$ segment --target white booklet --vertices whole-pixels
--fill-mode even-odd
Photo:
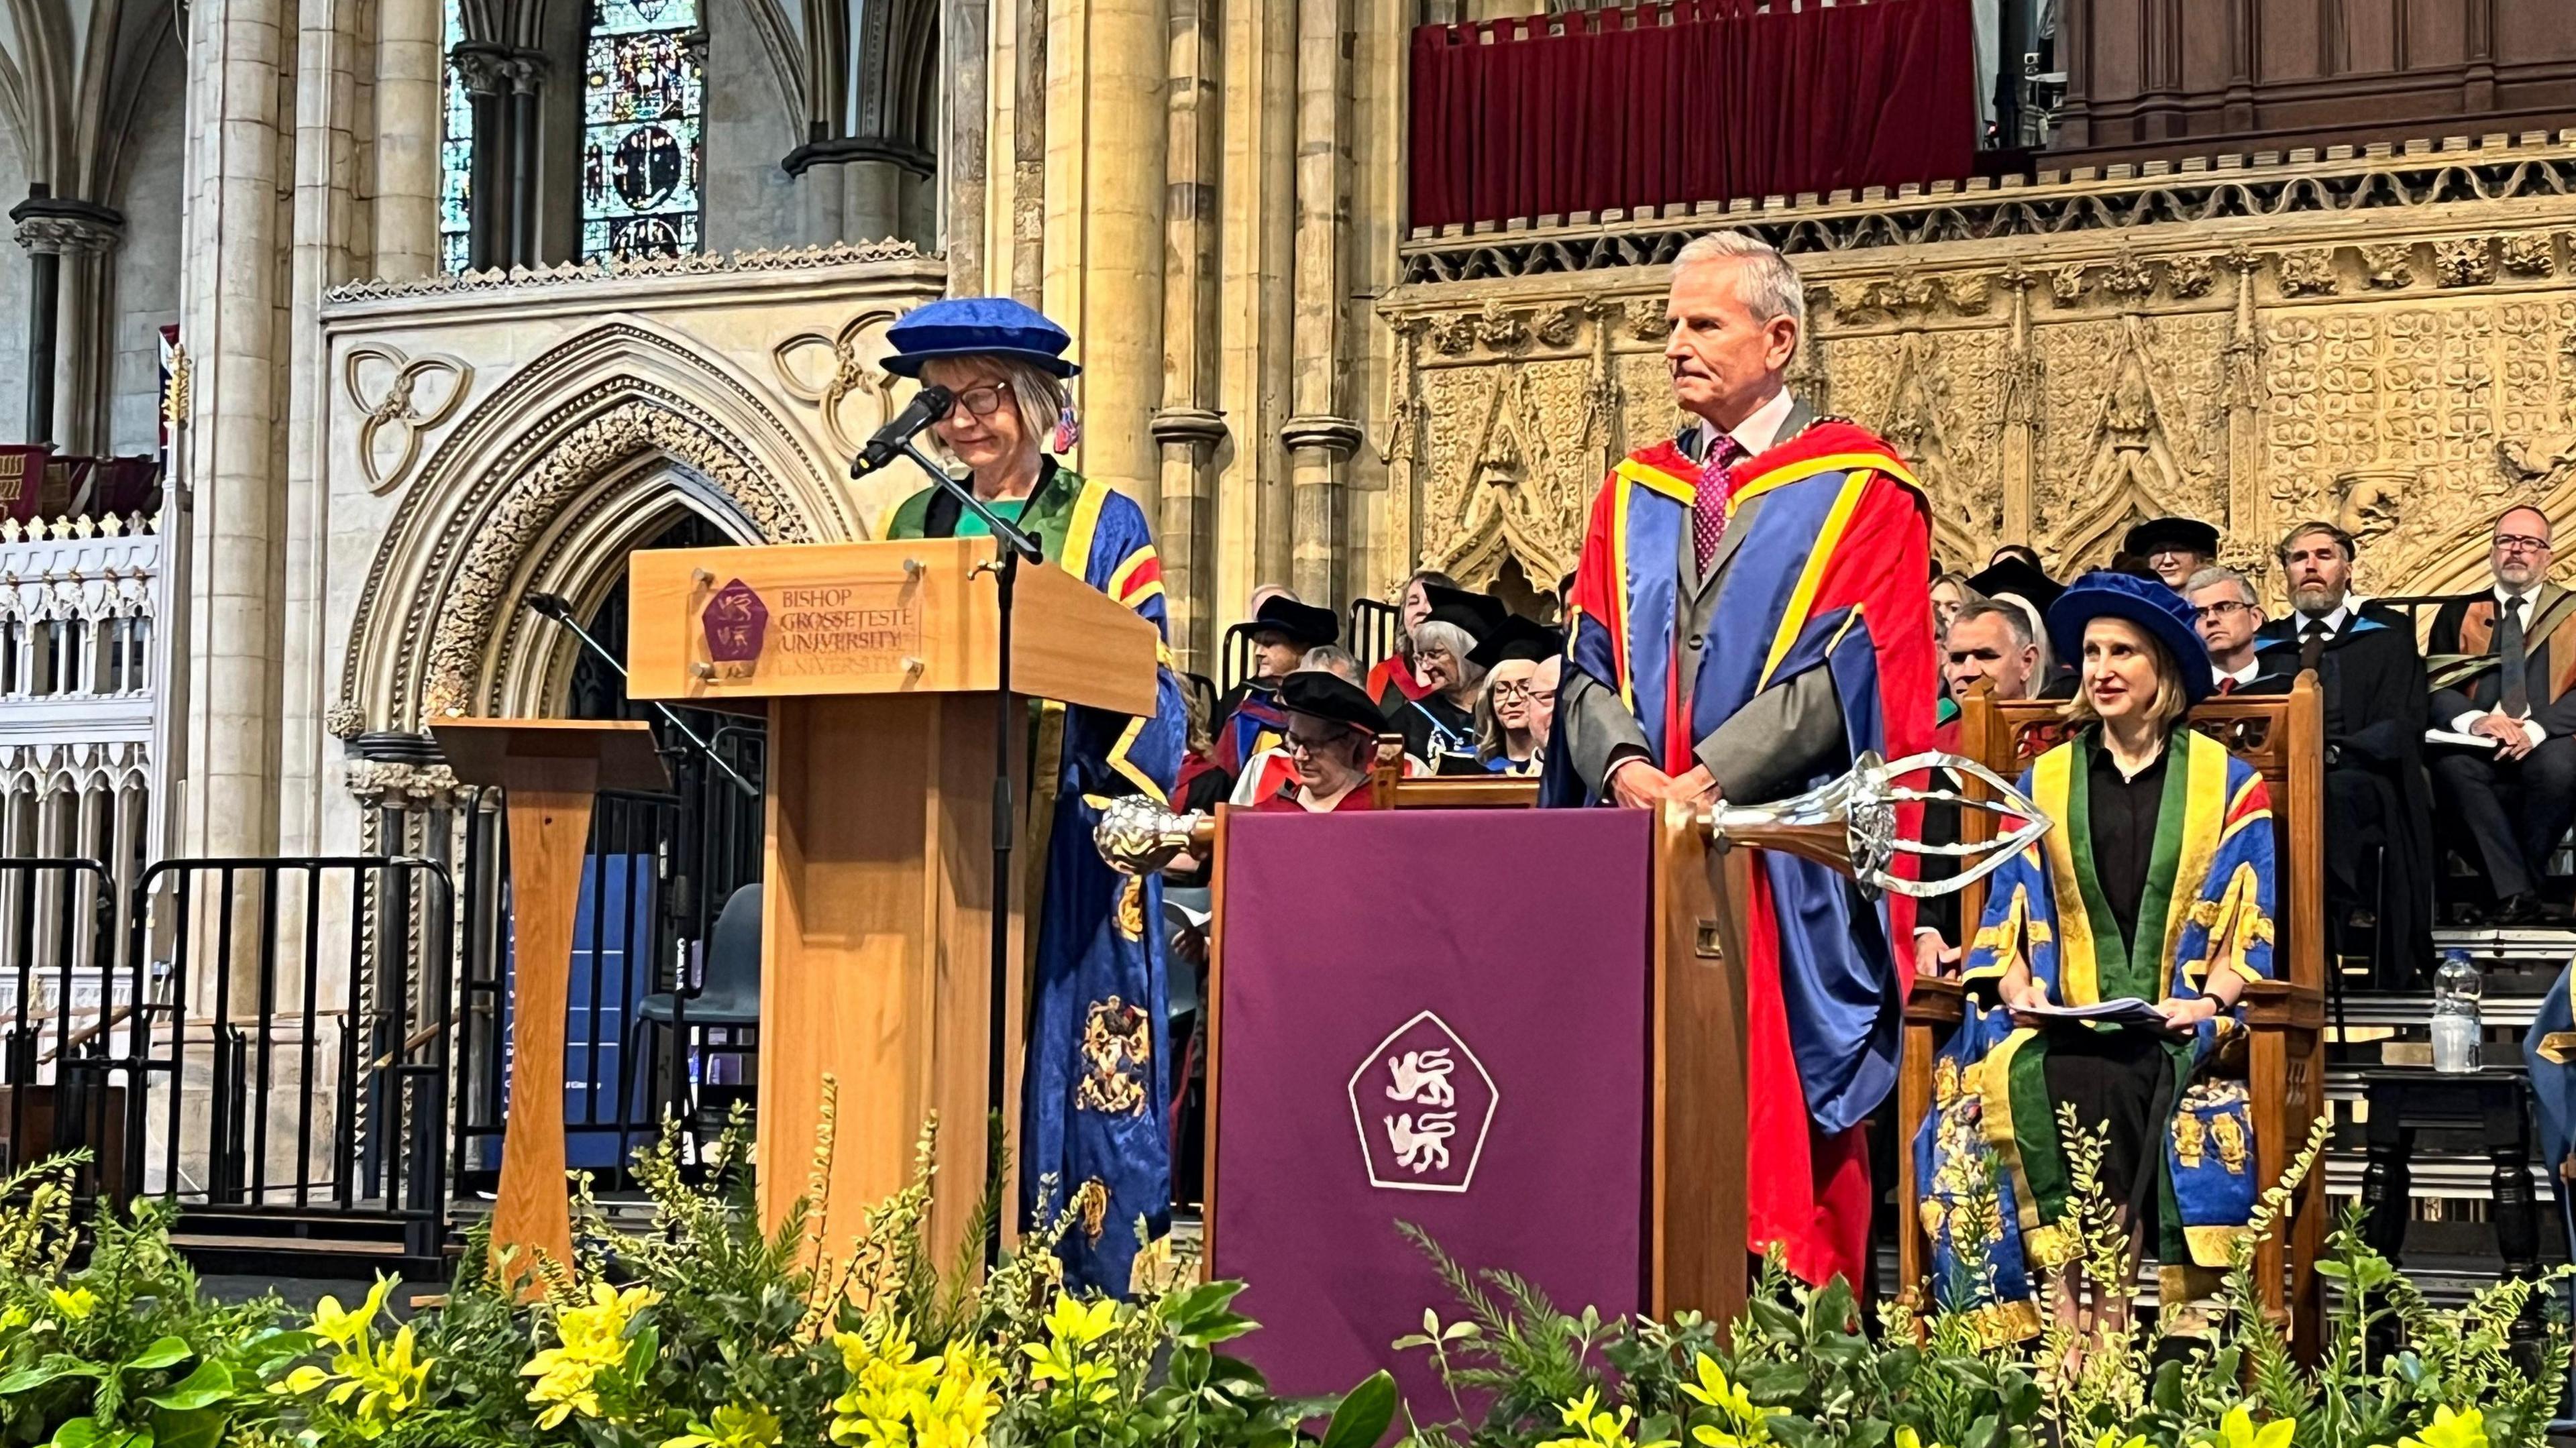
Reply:
[[[2428,729],[2424,734],[2425,743],[2432,745],[2474,748],[2492,750],[2497,747],[2498,741],[2487,735],[2458,732],[2444,729]]]
[[[2083,1006],[2053,1005],[2015,1008],[2017,1013],[2039,1019],[2139,1027],[2161,1030],[2171,1029],[2162,1013],[2152,1003],[2136,998],[2117,998]]]

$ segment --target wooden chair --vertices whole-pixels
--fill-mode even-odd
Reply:
[[[2324,975],[2326,952],[2322,847],[2324,774],[2321,699],[2314,673],[2301,673],[2288,695],[2212,697],[2192,710],[2188,722],[2261,772],[2271,797],[2276,841],[2274,980],[2250,983],[2243,995],[2258,1188],[2274,1183],[2323,1111]],[[1917,978],[1909,995],[1899,1087],[1899,1158],[1906,1210],[1899,1215],[1900,1278],[1908,1286],[1923,1282],[1929,1269],[1929,1245],[1920,1229],[1911,1144],[1931,1106],[1934,1054],[1962,1017],[1963,989],[1957,980]],[[2327,1211],[2322,1163],[2299,1188],[2290,1216],[2260,1247],[2254,1264],[2268,1315],[2288,1325],[2294,1354],[2313,1364],[2321,1348],[2324,1286],[2313,1267],[2323,1242]],[[2057,701],[1995,701],[1981,684],[1964,703],[1956,752],[2016,779],[2035,757],[2069,736]],[[1961,892],[1961,932],[1972,937],[1986,901],[1981,881]],[[1993,816],[1968,809],[1961,816],[1962,838],[1980,843],[1993,838]]]
[[[1379,735],[1369,785],[1374,809],[1535,807],[1539,780],[1534,776],[1404,776],[1404,741],[1402,735]]]

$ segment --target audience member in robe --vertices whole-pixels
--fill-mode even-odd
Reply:
[[[2034,572],[2045,575],[2044,565],[2038,552],[2027,544],[2012,543],[1999,546],[1989,555],[1988,568],[2010,559],[2023,563]]]
[[[1253,673],[1220,703],[1221,724],[1216,735],[1216,759],[1230,776],[1239,778],[1248,760],[1263,749],[1277,746],[1281,724],[1274,693],[1279,682],[1300,664],[1309,650],[1334,644],[1339,636],[1339,618],[1329,609],[1302,604],[1282,591],[1262,601],[1247,628],[1253,645]]]
[[[1500,629],[1509,615],[1499,598],[1435,585],[1429,590],[1433,610],[1413,632],[1415,663],[1433,686],[1430,692],[1388,710],[1390,730],[1404,735],[1407,754],[1429,765],[1434,773],[1479,773],[1475,708],[1485,671],[1472,661],[1476,648]]]
[[[2264,625],[2264,616],[2252,584],[2239,573],[2219,566],[2201,569],[2185,582],[2183,594],[2194,609],[2197,629],[2208,654],[2216,693],[2276,693],[2286,691],[2290,679],[2273,672],[2257,650],[2257,631]]]
[[[1484,769],[1501,774],[1535,775],[1540,769],[1550,728],[1565,638],[1562,632],[1515,614],[1474,650],[1469,662],[1486,673],[1476,713],[1478,736],[1477,758]]]
[[[1967,577],[1954,572],[1944,572],[1935,577],[1929,587],[1936,635],[1947,628],[1962,607],[1985,596],[1973,587]]]
[[[1300,669],[1282,681],[1278,698],[1286,718],[1285,747],[1294,765],[1294,778],[1284,787],[1250,806],[1257,812],[1343,812],[1372,808],[1368,781],[1378,735],[1388,728],[1382,713],[1359,686],[1329,671]]]
[[[2270,976],[2273,933],[2273,831],[2266,788],[2257,771],[2181,721],[2212,684],[2190,605],[2160,582],[2101,572],[2079,580],[2049,612],[2059,649],[2080,658],[2084,688],[2065,716],[2079,732],[2035,761],[2020,786],[2058,826],[1996,873],[1963,976],[1992,1009],[1971,1009],[1935,1066],[1935,1107],[1915,1143],[1939,1300],[1977,1300],[2003,1335],[2036,1334],[2043,1304],[2068,1327],[2124,1327],[2144,1234],[2157,1227],[2169,1311],[2209,1292],[2253,1209],[2251,1122],[2244,1085],[2211,1071],[2246,981]],[[2084,1310],[2087,1264],[2064,1250],[2069,1171],[2056,1111],[2070,1104],[2078,1126],[2105,1137],[2101,1176],[2131,1237],[2131,1256],[2112,1282],[2092,1283],[2095,1322]],[[2162,1028],[2053,1021],[2035,1011],[2128,999],[2151,1003]]]
[[[2444,729],[2493,741],[2490,748],[2446,746],[2430,750],[2437,815],[2447,837],[2488,885],[2498,923],[2526,923],[2539,913],[2545,862],[2576,817],[2576,595],[2546,580],[2553,554],[2549,519],[2535,508],[2515,507],[2498,518],[2491,537],[2491,588],[2443,604],[2426,639],[2433,721]]]
[[[2310,520],[2291,529],[2275,552],[2291,596],[2292,613],[2261,627],[2256,642],[2264,672],[2276,676],[2281,690],[2303,670],[2316,670],[2324,718],[2325,767],[2326,900],[2338,955],[2353,936],[2356,915],[2377,920],[2375,936],[2389,944],[2377,966],[2382,987],[2403,988],[2429,963],[2434,872],[2430,792],[2424,780],[2424,735],[2432,716],[2425,668],[2410,620],[2379,605],[2357,603],[2349,587],[2356,549],[2350,536],[2334,523]]]
[[[1293,779],[1291,759],[1282,742],[1269,745],[1246,761],[1231,791],[1230,802],[1246,808],[1273,794]],[[1355,657],[1340,646],[1328,644],[1309,650],[1296,667],[1300,670],[1321,670],[1358,685],[1364,677]]]
[[[2072,697],[2075,676],[2070,662],[2055,658],[2050,651],[2044,622],[2047,608],[2066,590],[2037,566],[2016,554],[1998,559],[1967,580],[1969,587],[1985,597],[2019,607],[2026,620],[2027,628],[2039,651],[2039,662],[2032,673],[2027,697]]]
[[[1941,639],[1942,680],[1950,703],[1961,704],[1979,682],[1987,683],[1995,701],[2026,699],[2041,670],[2042,648],[2025,615],[2013,599],[1982,599],[1961,609]],[[1941,974],[1958,960],[1961,943],[1958,897],[1955,893],[1919,901],[1913,937],[1917,974]],[[1952,845],[1960,839],[1957,806],[1934,803],[1925,806],[1920,829],[1927,844]],[[1925,858],[1920,869],[1925,880],[1944,879],[1956,874],[1956,861],[1936,855]],[[1956,718],[1934,730],[1934,748],[1943,752],[1957,752]],[[1938,784],[1954,788],[1963,783],[1945,771]]]
[[[1412,630],[1429,616],[1431,608],[1429,590],[1434,587],[1455,589],[1455,580],[1441,571],[1425,569],[1410,575],[1398,597],[1399,625],[1395,650],[1371,669],[1363,686],[1382,709],[1392,711],[1404,701],[1425,695],[1432,686],[1422,678],[1413,654]]]
[[[2191,575],[2216,562],[2220,538],[2215,526],[2195,519],[2171,516],[2147,520],[2129,529],[2119,550],[2128,560],[2165,583],[2167,587],[2179,591]]]

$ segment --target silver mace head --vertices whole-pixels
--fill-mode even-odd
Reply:
[[[1721,804],[1704,817],[1711,840],[1723,846],[1771,849],[1819,861],[1871,887],[1923,899],[1953,893],[1993,872],[2052,828],[2051,821],[2011,783],[1974,761],[1944,753],[1921,753],[1891,762],[1865,752],[1845,775],[1787,800],[1757,805]],[[1212,841],[1213,821],[1205,814],[1175,812],[1145,797],[1113,799],[1104,809],[1093,839],[1104,860],[1125,875],[1157,873],[1183,853],[1204,854]],[[1997,815],[1996,837],[1984,842],[1941,845],[1898,836],[1896,807],[1909,802],[1947,804]],[[1947,879],[1927,881],[1902,877],[1889,868],[1903,855],[1957,859],[1963,868]],[[1898,780],[1935,771],[1982,783],[1992,797],[1972,798],[1961,787],[1904,785]]]
[[[1135,875],[1160,873],[1181,853],[1204,853],[1213,836],[1213,820],[1199,812],[1180,813],[1141,795],[1112,799],[1104,808],[1094,831],[1094,844],[1105,861],[1122,874]]]
[[[2053,825],[2015,785],[1972,760],[1938,752],[1920,753],[1892,762],[1865,751],[1845,775],[1789,799],[1762,805],[1718,805],[1705,819],[1714,843],[1772,849],[1821,862],[1872,888],[1923,899],[1953,893],[1999,869],[2007,860],[2045,835]],[[1995,837],[1982,843],[1934,844],[1898,835],[1896,806],[1911,802],[1945,804],[1998,816]],[[1889,869],[1899,855],[1959,860],[1962,868],[1949,878],[1929,881],[1902,877]],[[1982,800],[1948,784],[1919,787],[1897,783],[1911,774],[1937,778],[1936,770],[1983,784],[1992,794]]]

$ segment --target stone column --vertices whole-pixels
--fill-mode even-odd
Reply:
[[[1167,406],[1153,418],[1153,435],[1161,451],[1160,512],[1154,521],[1169,619],[1169,636],[1178,670],[1204,673],[1215,665],[1215,610],[1207,542],[1213,531],[1214,454],[1227,431],[1222,415],[1205,409]]]
[[[458,46],[453,57],[469,96],[474,137],[469,162],[468,270],[479,271],[508,266],[510,251],[510,160],[507,145],[510,113],[509,54],[497,46],[470,42]]]
[[[506,264],[516,267],[540,266],[538,228],[540,210],[537,190],[542,164],[540,153],[540,96],[546,68],[543,55],[522,51],[511,54],[504,66],[508,87],[510,193]]]
[[[191,499],[190,636],[184,850],[199,855],[260,855],[274,852],[278,635],[280,365],[284,354],[279,200],[288,146],[280,133],[280,62],[287,16],[282,0],[201,0],[190,9],[191,40],[187,50],[190,117],[183,264],[182,329],[194,361],[183,480]]]
[[[1362,437],[1340,393],[1344,367],[1342,294],[1349,69],[1345,47],[1347,0],[1297,0],[1296,225],[1292,335],[1294,413],[1281,431],[1290,455],[1294,539],[1290,585],[1304,600],[1337,609],[1343,601],[1340,561],[1344,533],[1340,470]]]
[[[1049,26],[1047,114],[1045,312],[1069,331],[1084,372],[1077,385],[1086,434],[1077,459],[1082,470],[1127,492],[1156,516],[1160,463],[1150,425],[1162,394],[1164,210],[1168,36],[1163,0],[1061,0]]]
[[[1224,61],[1219,296],[1219,408],[1229,420],[1236,442],[1222,474],[1216,596],[1228,610],[1240,610],[1256,585],[1288,581],[1293,527],[1287,459],[1279,431],[1291,412],[1291,357],[1279,341],[1289,334],[1293,295],[1290,279],[1295,251],[1297,0],[1229,0],[1221,9]]]
[[[1220,55],[1215,0],[1171,0],[1168,107],[1163,380],[1162,406],[1152,425],[1161,452],[1160,513],[1155,522],[1174,652],[1184,670],[1212,668],[1215,657],[1214,576],[1208,549],[1215,530],[1213,459],[1228,430],[1215,405],[1220,394],[1215,339],[1218,297],[1217,208],[1222,116],[1217,107]]]
[[[439,0],[379,0],[373,139],[375,159],[373,274],[391,280],[435,274],[442,264],[439,251],[444,62],[441,44],[443,21]]]
[[[108,257],[121,234],[123,218],[111,208],[76,199],[32,195],[8,213],[16,223],[15,239],[29,254],[32,273],[27,324],[27,441],[52,443],[61,453],[94,454],[105,446],[101,430],[109,339],[103,334]]]
[[[945,0],[940,23],[945,128],[936,192],[943,207],[937,238],[946,253],[951,295],[980,295],[986,292],[985,231],[987,184],[988,79],[990,71],[989,0]]]

